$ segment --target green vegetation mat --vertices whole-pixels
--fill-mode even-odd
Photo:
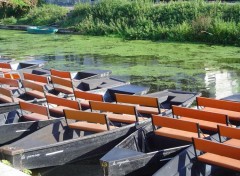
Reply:
[[[30,56],[39,56],[52,57],[56,61],[51,61],[47,67],[53,67],[66,70],[75,70],[86,69],[96,67],[104,69],[109,69],[113,70],[113,74],[122,77],[126,76],[131,82],[143,85],[151,85],[153,90],[157,90],[165,88],[179,88],[183,90],[198,90],[205,89],[204,76],[207,70],[219,70],[223,68],[229,70],[233,70],[237,73],[240,68],[240,47],[235,47],[198,44],[166,42],[157,42],[137,40],[132,41],[124,40],[119,38],[103,37],[96,37],[76,35],[33,35],[23,31],[18,31],[0,30],[0,54],[18,59],[24,59]],[[84,58],[88,55],[93,61],[89,64],[78,62],[79,58]],[[55,58],[55,56],[61,56],[62,54],[63,58]]]

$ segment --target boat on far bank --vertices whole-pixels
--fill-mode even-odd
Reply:
[[[27,32],[31,34],[52,34],[57,32],[58,30],[57,28],[45,26],[30,26],[27,28]]]

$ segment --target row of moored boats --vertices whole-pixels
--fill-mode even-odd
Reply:
[[[170,90],[165,90],[158,92],[148,93],[149,88],[133,85],[111,77],[111,70],[90,70],[75,72],[71,72],[53,69],[48,70],[39,68],[44,65],[43,61],[33,60],[17,63],[0,62],[0,74],[0,158],[10,161],[15,168],[25,168],[30,169],[61,165],[67,163],[95,157],[101,157],[100,162],[105,175],[209,175],[230,173],[237,174],[240,170],[240,133],[239,129],[240,119],[240,102],[227,100],[218,100],[210,98],[200,97],[198,93]],[[197,105],[195,109],[188,107],[196,100]]]

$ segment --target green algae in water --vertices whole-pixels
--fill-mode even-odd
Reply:
[[[25,59],[31,56],[31,58],[41,58],[49,61],[45,68],[53,68],[72,71],[78,71],[88,69],[109,69],[113,71],[113,75],[136,84],[141,85],[151,86],[151,92],[168,88],[203,92],[205,96],[222,97],[238,91],[238,74],[240,67],[239,63],[240,57],[240,49],[236,47],[212,46],[201,44],[178,43],[170,42],[157,42],[137,40],[135,41],[125,41],[119,38],[82,36],[78,35],[32,35],[22,31],[14,31],[0,30],[0,55],[4,55],[12,57],[16,59]],[[229,86],[235,89],[225,88],[221,96],[217,95],[217,85],[224,85],[229,81]],[[213,73],[216,71],[222,70],[222,68],[228,68],[219,73]],[[209,76],[212,72],[214,76]],[[228,75],[226,79],[223,75]],[[222,75],[224,79],[220,81]],[[210,80],[211,84],[208,83]]]

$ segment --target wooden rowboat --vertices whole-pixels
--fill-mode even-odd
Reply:
[[[107,117],[111,120],[110,126],[113,124],[119,128],[110,130],[105,132],[97,133],[92,133],[84,132],[84,130],[80,130],[72,129],[67,121],[63,120],[45,127],[13,143],[0,148],[1,154],[2,157],[10,161],[14,166],[18,168],[22,167],[31,169],[32,168],[36,168],[45,167],[64,164],[65,163],[92,157],[106,153],[108,150],[137,129],[147,124],[150,124],[150,120],[142,120],[142,117],[137,118],[138,114],[135,106],[107,103],[99,103],[95,102],[90,106],[93,110],[98,111],[102,111],[101,108],[108,107],[107,112],[111,112],[117,111],[118,108],[113,108],[117,106],[121,107],[126,106],[130,107],[132,110],[134,107],[134,112],[130,111],[137,117],[134,118],[140,120],[136,123],[125,125],[125,120],[131,115],[126,115],[128,112],[124,112],[124,118],[120,120],[122,122],[119,123],[119,112],[116,112],[118,115],[116,115],[117,119],[114,119],[112,115],[106,112]],[[188,100],[187,98],[188,103],[195,99],[196,94],[191,94]],[[77,115],[78,118],[85,116],[83,115]],[[97,108],[102,107],[99,109]]]
[[[41,67],[43,67],[46,61],[40,60],[25,60],[27,61],[13,62],[8,63],[6,62],[0,62],[0,70],[1,76],[2,76],[7,73],[15,73],[19,71],[22,71],[28,69],[33,69]]]
[[[182,132],[177,131],[175,135],[173,129],[164,131],[165,129],[154,134],[153,127],[149,126],[151,127],[146,126],[141,129],[139,129],[116,146],[108,153],[100,159],[105,175],[121,175],[150,175],[157,171],[160,168],[164,165],[164,172],[156,172],[160,175],[168,175],[174,170],[173,174],[169,175],[178,175],[183,168],[180,175],[184,175],[185,171],[186,173],[189,168],[186,164],[186,168],[177,167],[185,162],[189,162],[186,158],[191,151],[183,156],[176,152],[182,142],[181,143],[177,140],[170,139],[166,137],[181,136]],[[163,125],[173,125],[175,128],[179,125],[184,127],[187,129],[189,125],[187,124],[184,125],[179,123],[186,122],[196,123],[200,130],[195,130],[204,132],[204,136],[215,134],[218,130],[217,125],[226,126],[231,125],[228,118],[225,114],[221,114],[200,110],[180,107],[176,106],[172,106],[172,113],[179,118],[174,126],[173,122],[162,122],[161,127],[166,127]],[[174,156],[174,152],[175,155],[179,155],[174,163],[165,167],[164,164]],[[188,140],[188,145],[192,145],[191,144],[192,139],[185,136],[184,137],[180,137],[180,139]],[[233,108],[239,106],[239,103],[234,105],[230,101],[225,102]],[[221,101],[212,99],[213,101],[218,102],[218,107],[220,103],[221,104],[225,104]],[[165,135],[165,138],[160,138],[157,134]],[[191,172],[189,175],[198,175]],[[173,143],[173,147],[169,147],[168,145],[172,145]],[[196,98],[200,100],[201,96]],[[230,121],[236,124],[236,121]],[[188,132],[183,133],[188,135]],[[166,126],[168,130],[170,127]],[[180,160],[184,157],[183,161]],[[175,171],[179,169],[179,172]],[[169,117],[168,119],[173,119]]]
[[[227,165],[228,158],[222,159],[223,158],[211,157],[212,161],[216,158],[217,162],[215,160],[214,162],[217,164],[210,164],[205,162],[199,161],[197,156],[201,155],[198,151],[197,153],[196,150],[192,144],[191,146],[173,158],[155,173],[154,176],[158,176],[165,175],[173,176],[177,175],[182,176],[201,175],[205,176],[216,175],[238,175],[240,170],[235,170],[229,169],[230,168],[225,168],[226,163]],[[222,145],[232,137],[227,137],[230,133],[224,137],[222,137],[226,135],[219,135],[221,134],[218,127],[218,134],[211,135],[208,139],[207,137],[208,141],[216,143],[220,143],[220,138],[221,140]],[[233,128],[235,132],[233,133],[235,137],[239,137],[234,139],[234,141],[238,141],[237,146],[239,151],[240,131],[239,127],[240,123],[239,121],[234,121],[235,125],[236,124],[238,129],[234,128]],[[238,94],[223,98],[222,100],[225,100],[235,102],[240,102],[240,98],[239,94]],[[220,150],[222,151],[226,151],[227,153],[231,153],[230,152],[224,149]],[[231,167],[232,168],[234,168],[234,164],[236,164],[234,161]],[[221,156],[225,156],[226,153],[222,153]],[[239,152],[235,155],[239,157]],[[239,169],[239,164],[237,164],[237,165],[238,169]],[[232,147],[230,143],[228,145]],[[211,148],[210,146],[206,148]],[[239,158],[238,160],[237,162],[239,162]],[[216,150],[217,152],[217,149],[213,149]],[[229,107],[232,108],[232,106]]]
[[[0,152],[2,153],[1,158],[5,158],[11,162],[15,168],[28,168],[28,169],[45,167],[59,165],[101,155],[109,150],[117,143],[131,133],[136,130],[135,124],[125,125],[121,123],[109,123],[109,122],[105,114],[79,111],[64,110],[66,119],[62,119],[61,121],[51,124],[13,143],[0,148]],[[146,121],[138,125],[141,126],[146,124],[144,123],[150,123]],[[82,128],[78,127],[79,123],[83,123]],[[70,119],[79,119],[78,123]]]

